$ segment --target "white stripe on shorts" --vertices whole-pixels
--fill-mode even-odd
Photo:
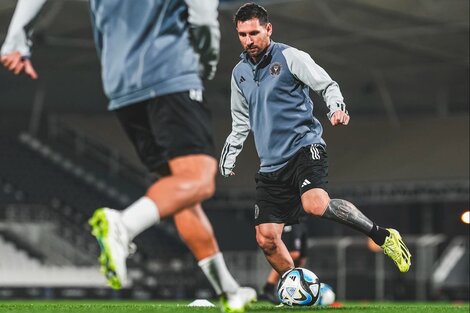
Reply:
[[[310,150],[312,155],[312,159],[317,160],[321,159],[320,158],[320,154],[318,150],[317,145],[311,145],[311,146]]]

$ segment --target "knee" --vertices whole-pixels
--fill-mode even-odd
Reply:
[[[214,179],[207,179],[205,180],[200,182],[198,189],[199,198],[202,199],[199,201],[203,201],[206,200],[210,198],[214,195],[215,191],[215,183]]]
[[[210,198],[214,195],[216,187],[215,186],[215,174],[212,173],[211,168],[205,168],[201,170],[196,172],[185,173],[183,176],[184,178],[180,187],[185,190],[191,191],[194,195],[197,202],[201,202]]]
[[[184,178],[184,180],[180,181],[178,185],[178,189],[182,192],[192,195],[194,202],[201,202],[208,199],[214,195],[215,191],[215,183],[214,179],[200,175],[192,176]]]
[[[316,216],[322,216],[330,200],[328,193],[322,189],[313,189],[308,191],[303,194],[301,199],[304,210],[309,214]]]
[[[217,170],[217,168],[216,163],[212,162],[206,166],[200,174],[200,176],[198,180],[199,186],[198,185],[199,194],[201,201],[206,200],[210,198],[214,195],[216,189],[215,182],[215,177]]]
[[[276,236],[272,234],[260,234],[260,233],[256,235],[256,238],[258,245],[266,255],[272,255],[276,250],[278,246],[276,238]]]

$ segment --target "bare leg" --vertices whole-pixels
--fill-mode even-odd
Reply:
[[[305,265],[306,261],[306,259],[300,255],[300,251],[291,251],[289,252],[293,260],[295,268],[296,267],[301,267]],[[274,269],[272,269],[269,274],[267,278],[267,283],[275,285],[278,283],[280,276]]]
[[[263,293],[266,299],[275,304],[279,304],[280,302],[277,293],[277,286],[280,276],[273,268],[269,274],[266,283],[263,287]],[[294,267],[300,267],[304,266],[306,259],[305,257],[301,257],[300,251],[290,251],[290,255],[294,262]]]
[[[358,209],[351,203],[345,200],[337,199],[330,199],[328,193],[322,189],[316,188],[304,193],[301,198],[302,204],[307,213],[318,216],[338,222],[353,228],[369,236],[375,224]]]
[[[281,275],[285,272],[294,267],[294,263],[285,245],[281,239],[284,224],[268,223],[256,225],[256,239],[260,248],[262,249],[268,262],[270,263],[272,267],[277,273]]]
[[[198,262],[201,269],[218,295],[224,295],[225,302],[224,306],[240,305],[244,305],[256,297],[256,293],[253,289],[247,288],[241,288],[232,276],[227,267],[221,253],[210,222],[203,210],[200,202],[185,207],[179,210],[177,206],[172,203],[172,201],[179,201],[180,204],[186,204],[201,200],[213,191],[204,190],[207,186],[199,186],[195,183],[187,179],[188,172],[194,169],[190,162],[170,162],[170,168],[175,179],[164,181],[164,185],[157,185],[153,186],[149,193],[154,192],[159,201],[164,201],[157,204],[160,211],[169,214],[175,210],[174,219],[177,229],[181,237]],[[197,172],[193,177],[208,175],[212,178],[209,182],[213,182],[213,176],[208,172]],[[204,168],[212,169],[213,162],[207,162],[210,164]],[[167,187],[166,194],[159,195]],[[164,205],[163,210],[161,209],[160,203]],[[170,190],[173,186],[177,190]]]
[[[217,241],[214,235],[212,227],[200,204],[194,206],[183,210],[174,215],[174,219],[177,229],[181,237],[198,261],[211,256],[219,252],[219,249]]]
[[[215,184],[214,179],[217,167],[217,163],[214,158],[206,155],[191,155],[175,158],[169,161],[169,166],[172,174],[159,180],[150,187],[147,192],[147,197],[151,198],[157,205],[161,219],[172,215],[186,208],[194,206],[202,201],[211,197],[215,190]]]
[[[401,272],[407,272],[411,264],[411,255],[402,238],[398,231],[390,228],[386,229],[377,225],[367,217],[357,208],[353,204],[348,201],[340,199],[331,199],[323,189],[315,188],[302,193],[301,201],[305,211],[309,214],[332,220],[336,222],[341,223],[359,231],[368,236],[378,245],[383,249],[385,254],[391,258],[397,266]]]

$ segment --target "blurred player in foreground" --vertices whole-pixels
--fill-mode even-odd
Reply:
[[[256,300],[256,292],[251,288],[240,287],[228,271],[214,235],[212,227],[201,206],[202,201],[211,197],[214,193],[217,162],[214,156],[214,149],[209,112],[203,98],[203,79],[213,79],[218,61],[220,34],[218,20],[218,0],[160,0],[146,1],[90,0],[90,9],[95,42],[101,64],[104,90],[110,101],[109,108],[117,117],[134,145],[142,161],[151,170],[162,177],[149,187],[146,194],[122,211],[106,208],[97,209],[90,221],[93,235],[97,238],[101,249],[99,261],[110,286],[118,290],[127,283],[126,260],[131,251],[133,238],[165,217],[173,216],[179,233],[198,261],[199,265],[221,299],[224,311],[242,312],[249,303]],[[1,51],[1,62],[9,70],[16,74],[25,73],[35,80],[38,76],[30,60],[31,32],[30,27],[46,0],[19,0],[4,44]]]

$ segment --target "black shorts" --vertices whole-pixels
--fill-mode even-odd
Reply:
[[[284,167],[274,172],[265,173],[261,172],[257,173],[255,178],[256,188],[255,223],[257,225],[265,223],[284,223],[287,225],[297,224],[300,216],[305,214],[301,204],[301,195],[308,190],[315,188],[319,188],[327,190],[328,163],[326,150],[324,146],[317,144],[314,145],[303,147],[292,157]]]
[[[190,91],[161,96],[147,100],[118,109],[114,111],[127,134],[131,140],[141,160],[149,170],[162,176],[170,175],[168,161],[176,157],[194,154],[206,154],[215,157],[215,152],[211,126],[211,118],[210,113],[204,102],[196,101],[190,98]]]
[[[300,251],[300,257],[304,257],[306,255],[307,245],[307,233],[306,228],[303,223],[299,223],[301,224],[289,225],[284,227],[282,235],[282,239],[287,248],[289,252],[294,251]]]

